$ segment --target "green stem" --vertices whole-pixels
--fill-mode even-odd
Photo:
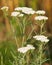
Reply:
[[[23,33],[22,44],[23,47],[25,40],[25,27],[26,23],[25,25],[26,20],[26,16],[23,20]]]
[[[40,65],[42,65],[42,45],[41,43],[40,52]]]
[[[40,29],[40,34],[44,33],[43,32],[43,28],[44,24],[41,24]]]
[[[30,57],[29,51],[28,51],[26,56],[27,60],[27,65],[29,65]]]
[[[10,23],[13,35],[14,35],[14,38],[18,49],[19,46],[17,42],[17,37],[16,37],[14,28],[11,22],[13,21],[10,21]]]
[[[1,65],[3,65],[3,57],[1,53],[0,52],[1,60]]]
[[[16,24],[19,25],[20,29],[21,34],[22,33],[22,29],[21,26],[22,28],[22,23],[20,21],[17,17],[15,17],[16,21]]]

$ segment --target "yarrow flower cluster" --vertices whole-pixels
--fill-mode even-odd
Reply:
[[[14,9],[17,11],[22,11],[24,13],[29,15],[30,14],[34,14],[35,12],[32,8],[24,7],[18,7]]]
[[[17,16],[21,13],[19,12],[13,12],[12,11],[11,16]]]
[[[5,6],[4,5],[1,9],[1,10],[5,10],[8,11],[9,7]]]
[[[42,16],[46,13],[45,12],[44,10],[40,10],[36,11],[36,14],[39,14],[39,16],[37,16],[33,19],[40,21],[44,20],[48,20],[48,17],[46,16]]]
[[[30,49],[34,49],[36,48],[32,46],[34,45],[28,45],[26,46]]]
[[[37,35],[32,37],[39,41],[44,42],[45,42],[45,43],[49,41],[49,40],[46,36],[42,35]]]
[[[44,16],[37,16],[36,15],[35,20],[40,20],[38,21],[44,20],[48,20],[48,17]]]
[[[40,14],[44,15],[45,13],[45,11],[43,10],[40,10],[36,11],[36,14]]]
[[[36,48],[32,46],[34,45],[28,45],[25,47],[18,48],[18,51],[21,53],[25,53],[29,50],[34,49]]]

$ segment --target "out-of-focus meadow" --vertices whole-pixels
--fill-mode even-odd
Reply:
[[[35,10],[45,10],[46,12],[46,14],[45,14],[48,18],[48,20],[45,25],[46,33],[44,35],[48,36],[49,40],[50,40],[48,44],[49,46],[49,50],[51,61],[52,59],[52,0],[0,0],[0,8],[2,7],[4,6],[8,6],[9,8],[9,16],[12,14],[10,13],[14,11],[14,8],[19,7],[29,7],[34,9]],[[11,26],[9,22],[9,18],[11,17],[4,17],[3,13],[4,12],[0,9],[0,62],[1,64],[0,65],[12,65],[12,61],[15,59],[16,61],[15,56],[17,56],[17,51],[16,53],[17,48],[15,44],[15,40],[13,40],[11,32]],[[39,32],[37,31],[39,31],[39,27],[35,25],[34,28],[35,26],[35,31]],[[37,15],[35,15],[33,16],[32,17],[32,21],[34,21],[33,18],[35,16]],[[28,29],[26,33],[30,33],[28,31]],[[21,41],[19,40],[18,40],[19,42]],[[35,24],[36,23],[34,23],[34,24]],[[30,31],[30,30],[29,29],[29,31]],[[19,33],[18,32],[18,34],[19,34]],[[17,35],[17,34],[16,33],[16,35]],[[19,45],[20,45],[20,44],[19,43]],[[3,56],[4,56],[4,57],[3,58]],[[3,61],[3,59],[4,59],[4,60]],[[5,60],[7,61],[4,61]],[[9,60],[9,61],[8,62],[8,60]]]

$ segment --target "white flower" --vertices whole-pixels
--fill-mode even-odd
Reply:
[[[6,10],[7,12],[9,8],[7,6],[4,6],[0,9],[2,10]]]
[[[49,18],[45,16],[37,16],[36,15],[35,20],[47,20]]]
[[[25,15],[23,14],[19,14],[19,17],[23,17]]]
[[[34,49],[36,48],[32,46],[34,45],[28,45],[26,46],[30,49]]]
[[[43,10],[40,10],[36,11],[36,14],[45,14],[45,11]]]
[[[35,49],[32,45],[28,45],[25,47],[18,48],[18,51],[21,53],[26,53],[28,50]]]
[[[17,16],[21,13],[19,12],[13,12],[12,11],[11,16]]]
[[[14,9],[18,11],[23,10],[32,10],[32,8],[24,7],[18,7]]]
[[[18,11],[22,10],[22,7],[18,7],[16,8],[14,9]]]
[[[43,35],[37,35],[32,37],[35,38],[35,39],[40,41],[43,42],[48,42],[50,40],[48,39],[47,38],[47,37]]]
[[[21,53],[26,53],[29,49],[26,47],[22,47],[17,50]]]
[[[31,10],[29,14],[35,14],[35,11],[33,10]]]
[[[24,7],[16,7],[18,8],[14,8],[16,9],[14,10],[21,11],[24,13],[29,15],[30,14],[34,14],[35,12],[32,8]]]
[[[36,12],[33,10],[27,9],[23,9],[22,12],[29,15],[30,14],[34,14]]]

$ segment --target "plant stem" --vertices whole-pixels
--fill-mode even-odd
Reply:
[[[39,48],[40,56],[40,65],[42,65],[42,43]]]
[[[10,23],[13,34],[17,47],[18,49],[19,46],[17,42],[17,37],[16,37],[14,28],[12,24],[13,23]]]
[[[34,30],[34,26],[32,25],[31,24],[32,28],[32,29],[27,38],[27,41],[31,36],[31,35]],[[36,34],[36,33],[35,32],[35,34]]]
[[[25,39],[25,27],[26,23],[25,25],[26,20],[26,16],[23,20],[23,32],[22,43],[22,47],[24,45]]]
[[[1,58],[1,65],[3,65],[3,57],[1,53],[0,52]]]

